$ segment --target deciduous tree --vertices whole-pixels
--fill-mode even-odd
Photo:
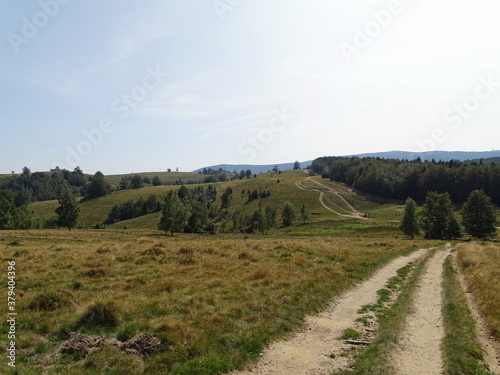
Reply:
[[[7,192],[0,190],[0,230],[9,229],[14,229],[14,220],[16,209],[14,202],[12,198]]]
[[[466,232],[474,237],[482,239],[486,239],[495,235],[496,229],[495,225],[496,223],[496,209],[492,203],[490,197],[485,194],[483,190],[473,190],[470,194],[462,209],[462,222]]]
[[[87,190],[87,194],[84,198],[89,200],[98,198],[107,195],[111,190],[111,186],[105,181],[103,173],[99,171],[97,171],[92,178]]]
[[[138,175],[134,175],[131,180],[131,185],[132,189],[137,189],[142,188],[144,187],[144,183],[142,178]]]
[[[404,232],[403,233],[409,236],[413,239],[419,232],[418,222],[416,214],[417,205],[412,198],[407,198],[404,215],[400,225],[400,229]]]
[[[152,180],[152,185],[154,186],[158,186],[162,185],[162,183],[159,177],[160,176],[155,175]]]
[[[459,238],[461,235],[460,226],[453,211],[450,197],[448,193],[439,194],[435,192],[428,192],[425,203],[423,207],[423,226],[425,233],[425,237],[431,239],[448,239]]]
[[[190,212],[188,208],[180,199],[177,192],[171,189],[167,195],[164,201],[162,208],[162,216],[158,225],[158,230],[164,230],[167,234],[169,231],[172,237],[175,232],[182,232],[186,225],[190,216]]]
[[[58,198],[59,205],[54,212],[57,214],[57,225],[61,227],[67,227],[69,231],[76,226],[80,210],[78,204],[76,197],[72,194],[69,188],[66,184],[61,184],[59,189]]]
[[[284,205],[282,213],[282,221],[284,226],[287,227],[292,225],[295,219],[295,211],[293,207],[290,202],[286,201]]]

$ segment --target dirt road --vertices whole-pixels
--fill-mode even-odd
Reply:
[[[441,351],[441,343],[444,336],[444,329],[442,317],[442,303],[441,292],[443,265],[446,258],[450,253],[452,247],[448,244],[445,249],[437,252],[429,261],[414,296],[414,312],[407,317],[402,335],[399,341],[399,345],[393,354],[392,359],[397,374],[414,375],[420,374],[431,375],[438,375],[442,373],[443,362]]]
[[[337,370],[344,368],[347,364],[347,359],[337,354],[346,348],[344,341],[338,339],[345,329],[353,327],[358,316],[357,311],[364,305],[376,303],[377,297],[376,291],[384,287],[388,279],[396,275],[397,270],[411,262],[421,258],[426,254],[428,250],[419,250],[407,256],[397,258],[377,272],[374,276],[338,299],[321,314],[308,318],[306,322],[306,329],[290,339],[285,341],[278,341],[265,350],[258,364],[250,370],[246,371],[233,372],[232,375],[328,375]],[[330,357],[330,353],[337,353],[334,359]]]
[[[397,258],[380,270],[371,278],[338,299],[322,313],[306,319],[306,329],[288,340],[276,342],[265,350],[259,362],[250,370],[233,372],[232,375],[327,375],[346,368],[349,364],[348,356],[338,355],[350,347],[340,338],[345,329],[354,327],[356,319],[360,316],[357,312],[362,306],[375,303],[377,297],[376,292],[384,287],[388,279],[395,275],[398,269],[418,259],[422,259],[429,251],[419,250],[406,257]],[[413,298],[413,312],[407,316],[397,345],[389,358],[396,375],[439,375],[443,373],[443,360],[441,347],[444,336],[444,329],[442,313],[442,296],[443,264],[453,248],[448,243],[443,250],[439,250],[429,259],[419,280]],[[473,315],[479,323],[478,336],[484,349],[488,366],[494,374],[499,374],[499,358],[498,344],[486,338],[486,330],[476,309],[473,308]]]
[[[365,219],[364,214],[359,212],[342,196],[341,192],[333,188],[319,182],[308,177],[305,180],[296,182],[296,185],[299,189],[309,191],[315,191],[320,193],[319,197],[319,201],[322,206],[329,211],[336,214],[340,216],[359,219]],[[333,195],[340,199],[348,209],[348,210],[341,207],[333,202],[329,201],[326,196],[325,192]],[[320,186],[323,189],[318,189],[307,186],[302,183],[305,181],[310,181]],[[331,205],[336,206],[336,210],[332,208],[325,203],[325,199]]]

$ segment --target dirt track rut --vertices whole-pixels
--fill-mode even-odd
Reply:
[[[393,277],[398,269],[415,260],[421,258],[426,254],[428,250],[419,250],[405,257],[399,257],[381,269],[372,277],[338,299],[333,303],[321,314],[307,318],[306,323],[306,329],[288,340],[276,342],[266,349],[257,365],[250,370],[233,372],[232,375],[327,375],[346,366],[346,360],[337,357],[333,360],[329,355],[342,349],[346,346],[338,337],[342,335],[343,331],[354,326],[356,320],[359,316],[356,312],[364,305],[376,303],[377,297],[376,292],[383,287],[389,278]]]
[[[392,361],[397,374],[412,375],[437,375],[442,374],[443,363],[441,351],[441,343],[444,336],[444,329],[442,317],[442,275],[444,262],[451,250],[451,246],[447,245],[444,250],[440,250],[429,260],[415,293],[413,302],[415,311],[407,317],[404,330],[400,338],[399,344],[392,357]]]

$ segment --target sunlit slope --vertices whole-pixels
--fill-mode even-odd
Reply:
[[[327,188],[316,183],[317,182],[335,190],[339,193],[342,199],[332,193],[325,194],[323,201],[329,207],[335,208],[342,213],[354,210],[367,215],[365,220],[399,220],[402,213],[402,204],[373,202],[362,196],[353,194],[351,189],[340,184],[332,183],[318,176],[307,179],[306,171],[285,171],[280,174],[276,173],[264,173],[247,179],[207,184],[186,185],[189,190],[197,186],[203,186],[214,185],[217,189],[217,200],[211,204],[216,207],[218,213],[214,221],[220,223],[225,220],[230,222],[232,212],[240,207],[246,216],[250,215],[261,206],[276,205],[280,211],[287,200],[294,206],[298,218],[302,204],[306,204],[310,214],[309,222],[316,222],[347,219],[323,207],[320,201],[320,192],[327,192]],[[161,201],[169,190],[178,189],[180,186],[162,186],[116,191],[104,197],[81,203],[79,220],[85,227],[92,227],[106,220],[110,211],[115,204],[124,203],[128,200],[146,199],[151,195],[156,195]],[[112,228],[147,229],[155,229],[161,213],[155,213],[113,224]],[[29,206],[36,216],[46,219],[52,217],[57,206],[57,201],[35,202]],[[221,209],[221,197],[224,190],[230,186],[233,192],[228,213]],[[259,192],[265,190],[270,192],[270,197],[248,201],[248,191],[255,191]],[[306,190],[298,188],[298,183],[304,186],[318,188],[315,190]]]

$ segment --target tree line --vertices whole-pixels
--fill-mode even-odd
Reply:
[[[157,212],[161,210],[161,205],[160,201],[156,195],[150,195],[146,200],[142,197],[135,201],[133,200],[128,200],[122,204],[115,204],[109,212],[108,217],[104,223],[106,225],[113,224],[122,221],[131,219],[152,213]]]
[[[392,159],[368,158],[323,157],[315,160],[312,164],[313,171],[333,181],[345,183],[363,192],[387,198],[403,200],[409,197],[417,201],[423,201],[429,192],[448,193],[453,203],[464,203],[472,191],[481,189],[489,196],[494,204],[500,205],[500,163],[490,162],[463,162],[457,161],[441,162],[430,161],[422,162],[419,158],[413,161]]]
[[[0,190],[6,191],[12,198],[16,207],[24,207],[33,202],[57,199],[59,186],[63,183],[66,183],[69,189],[75,194],[79,196],[83,196],[87,193],[88,181],[88,177],[84,175],[83,171],[78,167],[71,171],[63,169],[61,170],[55,170],[50,173],[37,172],[31,173],[30,168],[24,167],[22,174],[0,178]]]
[[[228,213],[233,192],[231,188],[227,188],[222,192],[220,209],[216,210],[214,205],[207,204],[207,200],[203,198],[203,188],[193,188],[194,195],[189,192],[182,192],[182,188],[177,191],[173,190],[168,193],[162,205],[162,215],[157,228],[173,236],[175,232],[198,233],[215,233],[217,229],[216,222],[220,222],[220,232],[247,233],[265,233],[273,228],[277,228],[280,224],[278,220],[278,207],[274,205],[268,205],[264,208],[260,202],[258,209],[249,215],[245,216],[242,208],[237,206],[229,218],[233,226],[229,229],[229,220],[225,217]],[[297,217],[295,209],[290,202],[285,202],[281,212],[281,223],[285,228],[293,225]],[[307,206],[303,204],[300,211],[300,217],[304,224],[309,217],[309,211]],[[223,211],[223,216],[218,220],[214,220],[219,211]],[[210,202],[215,202],[215,195]],[[210,207],[209,212],[205,207]]]

